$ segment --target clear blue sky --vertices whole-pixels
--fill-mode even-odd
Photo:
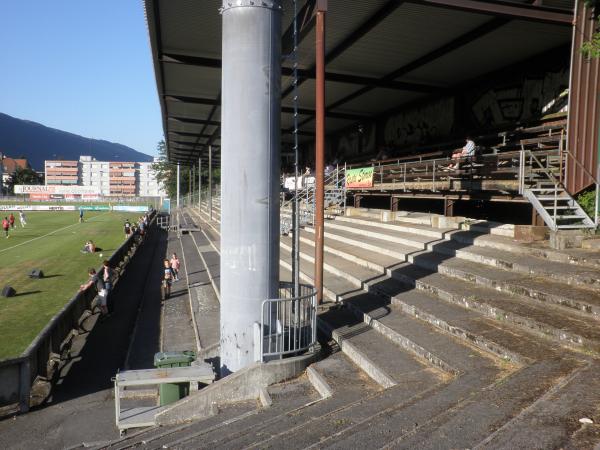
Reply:
[[[157,143],[162,137],[162,125],[142,0],[0,0],[0,40],[2,51],[0,69],[0,112],[92,138],[103,139],[127,145],[139,151],[154,155]]]

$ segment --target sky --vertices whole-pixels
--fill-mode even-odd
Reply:
[[[91,138],[102,139],[123,144],[150,155],[156,155],[156,145],[163,137],[162,124],[142,0],[0,0],[0,39],[2,54],[0,65],[0,112]]]

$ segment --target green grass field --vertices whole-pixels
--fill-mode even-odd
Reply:
[[[8,283],[16,289],[18,295],[8,298],[0,297],[0,360],[20,355],[49,321],[72,297],[87,278],[87,269],[91,267],[98,268],[124,241],[123,224],[126,219],[137,219],[136,213],[106,212],[85,211],[85,223],[78,223],[78,212],[26,212],[28,225],[21,229],[17,213],[14,229],[7,240],[0,228],[0,289]],[[95,254],[83,254],[79,251],[90,238],[102,251]],[[27,277],[32,268],[40,268],[46,277],[38,280]],[[0,212],[3,218],[10,213]]]

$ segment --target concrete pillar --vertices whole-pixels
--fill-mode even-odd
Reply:
[[[235,0],[223,0],[222,78],[221,181],[221,275],[220,351],[222,376],[255,362],[254,324],[260,320],[262,301],[278,297],[279,265],[279,201],[281,58],[281,0]]]

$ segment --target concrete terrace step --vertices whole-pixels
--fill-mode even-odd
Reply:
[[[456,230],[458,228],[434,228],[428,225],[424,225],[415,223],[405,223],[401,221],[395,221],[383,222],[379,220],[370,218],[361,218],[340,216],[335,219],[336,222],[350,223],[361,226],[371,227],[375,227],[388,230],[407,233],[411,233],[429,237],[436,239],[443,239],[447,232]]]
[[[442,382],[447,377],[436,366],[430,365],[418,360],[410,353],[371,327],[347,308],[334,308],[319,315],[319,319],[329,331],[344,353],[356,364],[384,388],[389,388],[399,384],[411,385],[415,392]]]
[[[541,304],[522,298],[475,285],[408,264],[402,264],[391,271],[391,276],[405,286],[400,288],[400,293],[414,287],[420,290],[431,293],[443,300],[472,310],[501,322],[506,322],[530,332],[581,350],[600,351],[600,332],[594,319],[589,319],[551,305]],[[367,282],[368,288],[378,290],[380,285],[385,285],[387,281],[383,276],[382,279]]]
[[[396,264],[401,261],[405,260],[404,258],[400,259],[389,256],[380,252],[373,251],[360,248],[355,245],[331,239],[324,239],[324,248],[326,252],[336,255],[349,261],[372,270],[382,273],[385,271],[385,268]],[[314,234],[302,230],[300,234],[300,241],[308,245],[314,249]]]
[[[363,281],[382,275],[383,271],[373,270],[363,266],[355,264],[348,260],[329,252],[324,252],[324,270],[339,277],[346,279],[356,287],[360,289]],[[300,242],[300,257],[305,261],[314,264],[314,247],[304,242]],[[281,250],[290,253],[292,249],[292,239],[285,236],[281,236]]]
[[[449,376],[456,376],[473,371],[498,370],[498,355],[483,351],[464,340],[455,339],[446,332],[435,328],[431,325],[416,318],[391,305],[389,301],[380,296],[369,293],[361,293],[346,298],[344,302],[359,318],[397,344],[443,371]]]
[[[340,351],[314,364],[310,367],[329,387],[333,391],[333,396],[315,401],[280,415],[279,420],[272,420],[258,426],[254,430],[246,431],[244,435],[238,432],[234,439],[225,439],[217,443],[216,448],[269,448],[285,442],[285,448],[304,448],[309,445],[319,442],[322,438],[331,434],[344,424],[344,420],[337,420],[336,415],[355,409],[363,409],[363,402],[369,399],[376,398],[381,390],[367,375],[354,364]],[[281,396],[281,402],[285,401],[285,396]]]
[[[590,289],[570,286],[542,277],[534,277],[521,273],[517,273],[480,264],[466,260],[447,257],[439,254],[422,253],[409,256],[409,261],[417,266],[437,272],[446,276],[459,279],[507,293],[530,298],[538,301],[551,303],[557,306],[565,307],[572,311],[577,311],[600,320],[600,293]]]
[[[314,401],[318,398],[305,376],[285,384],[287,384],[285,400],[283,401],[274,396],[271,407],[260,407],[257,401],[241,403],[253,405],[246,412],[238,415],[227,414],[231,408],[238,404],[228,405],[215,405],[216,420],[221,417],[221,422],[214,426],[202,426],[202,424],[211,418],[202,421],[194,422],[186,429],[153,442],[146,446],[153,449],[168,448],[191,448],[195,449],[202,448],[227,448],[226,440],[234,440],[235,438],[259,429],[263,425],[278,421],[287,412],[301,407],[307,403]],[[282,389],[280,385],[274,385],[273,389],[278,390]]]
[[[422,250],[425,249],[427,244],[439,240],[438,238],[416,234],[418,232],[408,233],[386,228],[382,228],[375,225],[365,225],[340,221],[336,220],[325,222],[325,232],[335,233],[340,230],[353,233],[364,237],[375,238],[393,243],[401,244]]]
[[[392,242],[384,239],[380,239],[375,237],[362,235],[358,232],[354,231],[347,231],[336,229],[329,229],[326,225],[324,234],[325,238],[325,244],[335,241],[347,244],[353,246],[360,252],[364,250],[379,253],[386,256],[400,260],[405,260],[407,254],[421,250],[423,248]],[[305,227],[304,231],[314,239],[314,227]]]
[[[514,253],[500,249],[479,247],[457,241],[431,244],[429,248],[436,252],[503,269],[535,276],[546,277],[575,286],[592,288],[600,286],[600,270],[557,262],[538,257]]]
[[[334,302],[340,301],[343,296],[359,290],[354,284],[345,278],[339,277],[324,270],[323,278],[324,282],[323,296],[328,300]],[[291,257],[283,254],[280,260],[280,281],[291,281],[291,269],[292,271]],[[313,284],[314,274],[314,265],[310,262],[306,261],[302,261],[300,265],[300,275],[301,281]]]

